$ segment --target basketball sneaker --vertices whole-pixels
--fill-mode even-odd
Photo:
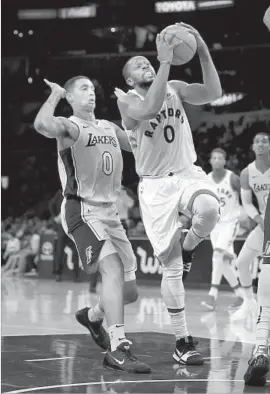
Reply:
[[[201,302],[201,306],[203,306],[203,308],[208,310],[209,311],[214,311],[216,308],[216,300],[214,296],[210,295],[209,294],[206,300]]]
[[[192,264],[194,257],[195,250],[189,251],[185,250],[183,247],[184,240],[187,235],[189,230],[182,230],[181,235],[182,254],[183,264],[183,273],[182,280],[184,281],[188,275],[191,269]]]
[[[238,309],[243,303],[243,298],[239,297],[236,297],[234,302],[228,306],[228,310],[231,311],[235,309]]]
[[[202,356],[198,351],[197,353],[196,348],[197,342],[193,341],[193,340],[192,336],[189,336],[185,338],[182,338],[176,341],[176,346],[175,351],[172,358],[180,364],[185,365],[201,365],[203,364],[203,360]]]
[[[134,356],[132,354],[130,350],[129,342],[122,342],[115,351],[107,350],[103,363],[104,367],[111,369],[120,371],[124,371],[132,373],[147,374],[151,372],[151,367],[146,364],[140,361]]]
[[[261,386],[265,384],[266,382],[266,375],[269,371],[268,348],[267,346],[258,346],[258,347],[255,353],[254,354],[254,349],[250,360],[249,361],[249,365],[244,377],[245,384],[251,386]]]
[[[93,339],[98,346],[103,349],[106,350],[108,349],[110,345],[110,341],[108,333],[106,331],[102,325],[103,321],[104,320],[100,320],[95,322],[91,322],[88,317],[88,312],[90,308],[87,307],[77,311],[75,316],[78,322],[86,328],[88,329]]]

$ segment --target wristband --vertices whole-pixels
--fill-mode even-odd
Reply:
[[[165,61],[161,61],[160,64],[162,64],[166,63],[170,65],[172,65],[170,64],[172,63],[167,60],[163,60]]]

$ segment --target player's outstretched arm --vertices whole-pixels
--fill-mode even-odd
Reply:
[[[195,105],[201,105],[206,104],[222,96],[222,89],[218,73],[216,69],[207,46],[205,42],[198,31],[191,26],[184,23],[180,23],[179,25],[187,28],[189,32],[195,36],[197,43],[197,49],[199,56],[202,70],[203,78],[203,84],[196,83],[192,84],[187,83],[182,81],[170,81],[170,83],[179,94],[181,96],[182,100]]]
[[[45,83],[51,88],[51,93],[47,100],[42,106],[39,111],[35,119],[34,124],[34,128],[40,133],[45,136],[49,138],[57,138],[67,133],[67,120],[63,118],[58,118],[54,116],[55,109],[60,100],[66,96],[66,91],[61,87],[57,84],[44,79]]]
[[[259,212],[253,204],[252,201],[252,190],[249,184],[249,181],[248,168],[245,168],[241,173],[240,177],[241,187],[241,196],[242,204],[248,216],[261,226],[263,229],[263,220]]]
[[[263,21],[265,25],[266,25],[269,30],[270,30],[270,8],[269,6],[264,15]]]
[[[132,151],[128,137],[127,133],[125,131],[115,124],[110,122],[112,126],[113,126],[116,133],[119,144],[121,149],[127,151],[132,152]]]
[[[162,106],[165,98],[168,78],[173,55],[173,50],[174,46],[164,40],[164,33],[162,33],[157,35],[156,42],[158,58],[160,65],[158,72],[143,101],[138,97],[128,95],[119,89],[116,88],[115,93],[118,99],[117,103],[122,117],[126,117],[138,121],[151,119],[156,117]]]

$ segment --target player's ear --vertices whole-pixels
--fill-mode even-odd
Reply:
[[[128,77],[130,78],[127,78],[126,82],[129,86],[133,87],[134,86],[134,82],[133,82],[132,78]]]
[[[66,100],[70,103],[72,103],[73,102],[73,98],[71,94],[68,92],[67,92],[66,96]]]

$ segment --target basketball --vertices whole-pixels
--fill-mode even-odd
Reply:
[[[165,33],[165,38],[166,42],[177,46],[174,49],[174,54],[173,58],[172,65],[182,65],[190,61],[194,56],[196,52],[197,48],[197,43],[195,38],[185,27],[174,25],[170,25],[163,30]]]

